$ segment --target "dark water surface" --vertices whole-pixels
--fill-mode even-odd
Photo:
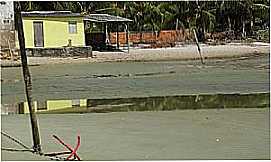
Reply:
[[[206,65],[201,65],[199,60],[190,61],[142,62],[125,62],[103,63],[75,64],[42,65],[40,66],[30,67],[33,83],[33,96],[34,100],[65,99],[90,98],[103,98],[134,97],[163,96],[189,94],[218,93],[241,93],[264,92],[269,92],[269,55],[257,55],[249,57],[243,57],[228,59],[224,59],[206,60]],[[24,91],[20,68],[2,68],[1,73],[1,91],[2,103],[11,103],[24,101]]]

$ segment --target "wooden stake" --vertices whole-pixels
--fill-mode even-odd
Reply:
[[[117,21],[117,49],[119,49],[119,25]]]
[[[129,42],[129,33],[128,24],[125,24],[126,38],[126,42],[128,50],[128,54],[130,49]]]
[[[196,42],[198,48],[199,56],[200,54],[201,63],[204,64],[203,59],[201,54],[201,50],[199,44],[197,36],[195,29],[193,29],[193,31]]]
[[[32,106],[32,88],[31,77],[27,62],[27,58],[25,50],[25,43],[23,27],[22,19],[21,14],[21,8],[20,3],[15,1],[15,21],[18,31],[18,35],[20,50],[22,66],[23,76],[24,81],[25,85],[25,89],[26,97],[30,114],[30,118],[32,131],[33,141],[34,146],[33,147],[35,153],[37,153],[41,154],[41,149],[39,131],[38,124],[35,111]]]

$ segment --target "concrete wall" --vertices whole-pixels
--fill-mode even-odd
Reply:
[[[13,28],[14,26],[14,14],[13,1],[0,1],[0,30],[6,30],[10,28]]]
[[[9,48],[14,49],[15,47],[15,40],[14,21],[14,14],[13,1],[0,1],[0,46],[2,50],[6,48],[9,49]]]
[[[14,19],[14,14],[13,1],[0,1],[0,20],[7,19]]]
[[[47,18],[39,17],[23,17],[23,23],[25,38],[26,48],[35,48],[34,45],[34,37],[33,22],[35,21],[39,21],[43,22],[44,38],[44,48],[54,48],[66,46],[68,45],[70,39],[72,43],[72,46],[85,46],[85,42],[84,27],[83,18],[81,17],[64,17],[66,18],[60,17]],[[69,32],[68,23],[70,21],[76,21],[77,23],[77,33],[70,34]]]
[[[72,56],[83,57],[92,57],[92,47],[88,46],[84,47],[68,47],[50,48],[27,48],[26,51],[27,55],[30,56],[48,57],[68,57]]]

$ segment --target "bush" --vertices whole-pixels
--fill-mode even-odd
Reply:
[[[265,29],[267,30],[259,30],[256,32],[257,38],[257,40],[265,42],[270,42],[270,33],[269,29]]]

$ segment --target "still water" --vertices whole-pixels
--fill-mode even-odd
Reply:
[[[269,92],[269,55],[257,55],[249,57],[243,57],[227,59],[220,59],[206,60],[203,66],[199,60],[183,61],[138,62],[120,62],[106,63],[62,64],[34,66],[30,68],[33,84],[33,96],[34,100],[65,99],[90,98],[105,98],[128,97],[168,96],[172,95],[193,94],[220,93],[240,93],[263,92]],[[2,103],[12,103],[24,101],[24,87],[22,77],[21,68],[2,68],[1,73],[1,96]]]
[[[214,109],[175,111],[124,112],[110,113],[63,114],[39,114],[39,120],[42,148],[44,152],[64,151],[63,146],[58,144],[52,137],[53,134],[57,135],[73,147],[76,145],[76,137],[79,133],[81,137],[81,145],[78,151],[79,156],[84,160],[183,160],[200,159],[204,160],[215,159],[270,159],[269,113],[269,109],[252,109],[224,109],[218,110]],[[19,139],[28,146],[32,145],[30,128],[28,115],[7,115],[2,117],[2,130]],[[33,160],[37,161],[46,160],[50,159],[25,152],[12,152],[2,151],[1,156],[2,160]],[[20,148],[7,138],[2,136],[1,146],[11,148]]]

